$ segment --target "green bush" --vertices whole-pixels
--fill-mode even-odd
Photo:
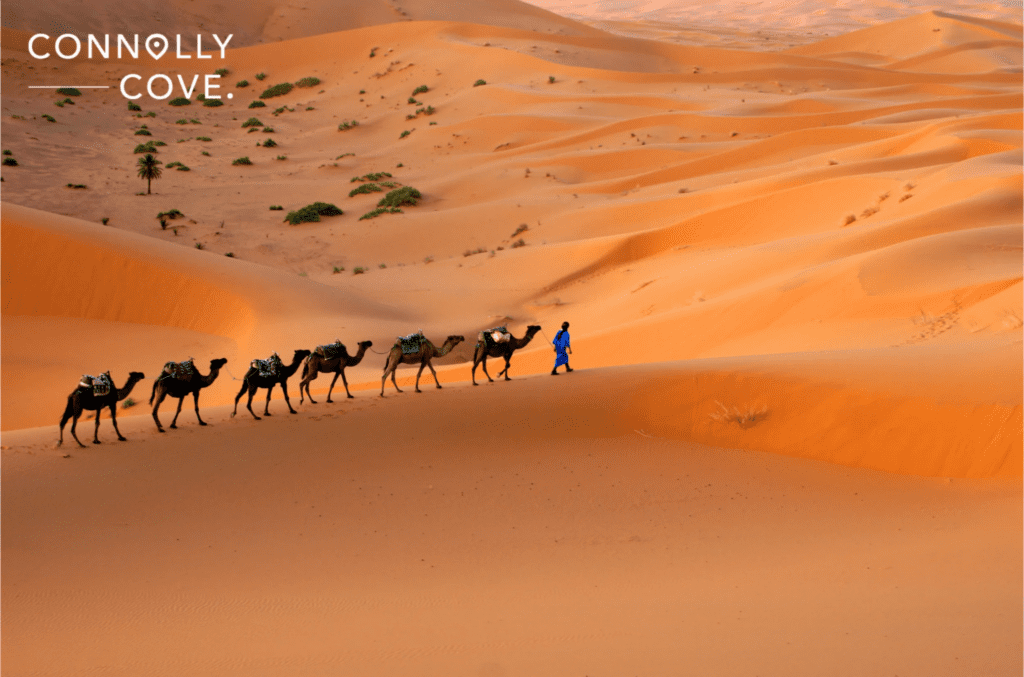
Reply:
[[[406,130],[401,133],[399,139],[404,138],[410,135],[412,131],[408,130]]]
[[[261,73],[255,75],[255,78],[260,81],[264,80],[267,77],[266,74],[261,72]]]
[[[396,207],[391,208],[378,208],[371,211],[361,216],[359,220],[366,220],[371,219],[383,214],[390,213],[402,213],[402,210]]]
[[[349,197],[353,197],[359,194],[367,194],[375,192],[383,192],[383,188],[375,183],[367,183],[361,185],[349,192]]]
[[[178,161],[174,161],[165,164],[165,168],[173,168],[177,166],[182,164],[182,163]]]
[[[304,88],[308,87],[312,87],[320,84],[320,79],[316,77],[305,77],[296,82],[295,86]]]
[[[175,208],[170,210],[166,212],[159,212],[156,218],[161,219],[165,218],[174,219],[179,218],[185,215],[179,210]]]
[[[156,153],[158,152],[153,142],[150,141],[143,144],[138,144],[135,148],[133,152],[136,154],[143,153]]]
[[[55,118],[48,114],[42,114],[41,117],[51,122],[56,122]]]
[[[72,99],[68,98],[65,98],[61,103],[73,105],[75,105],[75,103]]]
[[[14,154],[13,153],[12,151],[8,149],[4,149],[2,152],[2,155],[6,156],[10,156]]]
[[[248,81],[244,79],[236,83],[236,88],[244,88],[249,86],[249,82]]]
[[[57,101],[55,102],[54,102],[56,106],[63,108],[64,106],[64,102],[62,101]]]
[[[359,126],[359,122],[355,120],[350,121],[346,121],[341,123],[338,127],[339,131],[343,131]]]
[[[413,97],[419,94],[428,92],[429,90],[428,86],[422,85],[413,90],[412,95]]]
[[[473,85],[473,87],[481,86],[487,84],[485,80],[481,79],[478,79]]]
[[[264,133],[275,133],[275,130],[271,127],[264,127],[261,131]]]
[[[210,156],[210,153],[204,150],[205,151],[201,151],[201,154],[205,156]]]
[[[141,106],[132,101],[127,101],[127,107],[129,111],[140,111],[142,110]]]
[[[136,131],[135,130],[134,135],[148,136],[152,136],[152,134],[150,130],[146,129],[140,129]]]
[[[264,125],[257,117],[251,117],[241,125],[242,128],[251,127],[260,127]]]
[[[271,205],[268,210],[275,211],[283,211],[283,206],[279,205]]]
[[[189,120],[190,124],[195,124],[197,125],[202,124],[199,120],[195,119],[191,119]]]
[[[67,187],[75,189],[85,189],[88,187],[84,184],[75,184],[69,183],[68,182]]]
[[[206,107],[218,107],[224,105],[223,101],[219,99],[205,99],[202,104]]]
[[[252,165],[253,163],[248,156],[244,156],[236,159],[232,162],[232,165]]]
[[[369,173],[360,177],[352,177],[350,182],[363,181],[379,181],[384,178],[392,178],[391,174],[387,172],[377,172],[375,173]]]
[[[164,146],[168,145],[164,142],[159,140],[151,142],[154,146]]]
[[[549,84],[553,84],[555,81],[555,77],[553,76],[549,76],[548,80]]]
[[[286,111],[290,112],[294,112],[294,109],[290,108],[286,106],[282,106],[273,111],[272,115],[277,116]]]
[[[149,117],[154,118],[156,117],[156,113],[152,111],[150,111],[145,114],[145,117]]]
[[[292,225],[296,225],[305,222],[319,222],[321,216],[334,216],[343,214],[342,210],[332,204],[321,202],[316,202],[300,209],[288,213],[284,220]]]
[[[421,102],[419,102],[413,97],[409,97],[407,101],[408,104],[417,104],[417,105]]]
[[[287,156],[281,155],[279,155],[275,158],[278,160],[287,160]]]
[[[200,102],[204,102],[206,99],[205,95],[201,92],[197,95],[196,100]]]
[[[196,140],[207,142],[208,142],[212,141],[211,137],[201,136],[200,137],[196,137]]]
[[[290,83],[281,83],[268,88],[260,95],[259,99],[265,99],[285,95],[289,93],[293,89],[293,85]]]
[[[421,194],[416,188],[405,186],[388,192],[378,203],[378,207],[389,207],[396,208],[405,205],[415,206],[418,200],[423,198]]]
[[[183,97],[178,97],[168,101],[169,105],[176,106],[181,106],[190,105],[191,101],[187,98]]]
[[[187,125],[189,120],[185,119],[178,119],[180,120],[176,120],[175,124],[182,125]]]
[[[56,93],[66,96],[81,96],[81,92],[75,88],[70,88],[64,87],[56,90]]]
[[[5,166],[18,166],[17,160],[11,157],[5,157],[1,163]]]
[[[250,103],[248,106],[249,109],[264,107],[266,107],[266,104],[262,101],[258,101],[258,100]]]
[[[363,267],[355,267],[353,270],[353,275],[364,274],[367,270]]]
[[[273,139],[269,138],[262,143],[263,148],[264,147],[275,147],[278,145]]]
[[[176,168],[177,171],[190,171],[189,167],[183,164],[179,163],[177,167]]]
[[[228,69],[224,68],[219,68],[214,71],[214,74],[220,76],[225,76],[229,74],[229,73]]]

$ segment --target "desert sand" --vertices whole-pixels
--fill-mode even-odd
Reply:
[[[143,3],[126,12],[107,2],[3,6],[2,147],[18,165],[3,167],[0,191],[3,675],[865,675],[1020,675],[1022,666],[1022,104],[1020,19],[1000,4],[809,6],[718,4],[699,22],[680,19],[688,3],[351,2],[253,3]],[[284,358],[333,340],[374,345],[347,373],[354,400],[322,375],[311,385],[318,404],[299,403],[298,374],[288,381],[293,416],[277,390],[263,421],[232,405],[249,360],[277,351]],[[35,60],[26,52],[30,35],[98,32],[235,35],[224,60]],[[119,386],[132,370],[146,373],[118,414],[122,443],[103,412],[96,446],[86,417],[58,448],[58,419],[80,376],[109,370]],[[225,371],[201,394],[202,428],[187,397],[176,429],[158,433],[146,403],[163,363],[192,356],[204,374],[211,359],[228,358]],[[223,107],[175,106],[143,97],[133,113],[116,88],[125,73],[190,77],[224,67]],[[439,345],[450,334],[467,338],[435,364],[441,386],[407,366],[379,398],[381,368],[394,337],[421,329]],[[533,323],[544,331],[513,356],[510,380],[469,382],[477,332],[502,323],[518,337]],[[419,204],[364,220],[384,193],[348,194],[373,172],[423,193]],[[571,321],[573,373],[550,377],[553,338],[563,320]],[[147,195],[132,148],[152,139],[164,172]],[[317,200],[338,205],[345,213],[291,226],[283,216]],[[309,77],[320,81],[248,109],[266,87]],[[72,103],[37,85],[88,86]],[[167,427],[177,403],[166,399],[159,414]]]

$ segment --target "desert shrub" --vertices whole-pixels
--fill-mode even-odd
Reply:
[[[347,156],[355,156],[355,153],[349,152],[347,153],[343,153],[343,154],[336,157],[335,160],[338,160],[343,158]]]
[[[66,96],[81,96],[81,93],[78,89],[74,88],[63,87],[56,90],[56,93]]]
[[[294,112],[294,109],[286,107],[285,105],[274,110],[272,114],[276,116],[284,112]]]
[[[248,156],[244,156],[236,159],[232,162],[232,165],[252,165],[253,163]]]
[[[548,80],[549,84],[551,84],[555,83],[555,76],[549,76]]]
[[[283,155],[279,155],[275,158],[278,160],[287,160],[287,156]]]
[[[219,99],[205,99],[202,104],[206,107],[218,107],[224,105],[223,101]]]
[[[375,57],[375,55],[377,48],[372,48],[370,53],[369,56],[371,58]]]
[[[481,247],[474,250],[468,250],[464,251],[463,256],[468,257],[473,255],[482,253],[486,253],[487,249]]]
[[[228,69],[224,68],[219,68],[214,71],[214,74],[220,76],[225,76],[229,74],[229,73]]]
[[[411,132],[410,130],[404,130],[400,135],[400,139],[408,136],[412,133]]]
[[[485,80],[481,79],[478,79],[473,85],[473,87],[481,86],[487,84]]]
[[[55,105],[62,108],[64,107],[64,102],[62,101],[57,101],[56,100]]]
[[[77,189],[85,189],[88,187],[84,184],[78,184],[68,183],[67,186],[68,188]]]
[[[422,85],[414,89],[411,96],[415,96],[419,94],[428,92],[429,90],[428,86]]]
[[[204,102],[206,99],[206,97],[204,93],[200,92],[196,97],[196,100],[200,102]]]
[[[251,127],[260,127],[264,125],[258,118],[254,117],[250,117],[249,119],[244,122],[241,126],[242,128]]]
[[[386,269],[386,264],[384,263],[380,263],[378,267],[381,269]]]
[[[177,120],[176,120],[175,124],[182,125],[187,125],[189,120],[185,119],[179,119]]]
[[[230,258],[234,258],[235,256],[233,252],[228,252],[224,254],[226,255],[225,256]]]
[[[65,98],[61,103],[73,105],[75,105],[75,103],[72,99],[68,98]]]
[[[127,107],[129,111],[140,111],[142,110],[141,106],[132,101],[127,101]]]
[[[288,213],[284,220],[293,225],[305,222],[319,222],[321,216],[334,216],[343,214],[342,210],[330,203],[316,202],[300,209]]]
[[[407,114],[406,119],[407,121],[416,119],[416,115],[414,114]]]
[[[366,93],[365,90],[359,90],[359,94],[362,95]]]
[[[174,161],[165,164],[165,168],[173,168],[177,166],[182,164],[182,163],[178,161]]]
[[[244,88],[249,86],[249,82],[248,81],[244,79],[236,83],[236,88]]]
[[[254,76],[257,80],[261,81],[263,80],[267,77],[266,74],[261,72],[262,73],[259,73]]]
[[[374,218],[389,211],[385,208],[378,208],[373,210],[362,215],[359,220],[366,220]]]
[[[212,141],[211,137],[201,136],[199,137],[195,137],[197,141],[198,140],[201,141],[208,142]]]
[[[305,77],[294,83],[296,87],[306,88],[307,87],[312,87],[320,84],[320,78],[309,76],[311,77]]]
[[[252,101],[247,107],[251,109],[255,108],[266,107],[266,104],[262,101]]]
[[[407,101],[408,104],[415,104],[417,105],[421,102],[419,102],[413,97],[409,97]]]
[[[166,146],[167,144],[162,141],[158,140],[156,141],[152,141],[151,143],[155,146]]]
[[[55,118],[48,114],[42,114],[41,117],[51,122],[56,122]]]
[[[155,112],[151,111],[150,111],[145,114],[145,117],[149,117],[154,118],[158,115]]]
[[[196,242],[194,246],[195,246],[195,248],[199,250],[202,250],[206,247],[200,242]]]
[[[152,136],[152,134],[150,130],[146,129],[140,129],[136,131],[135,131],[134,135],[151,136]]]
[[[176,168],[177,171],[190,171],[190,168],[184,164],[178,163],[178,165]]]
[[[109,217],[103,217],[101,220],[101,221],[103,225],[107,225],[109,221]]]
[[[515,237],[521,233],[526,231],[529,229],[527,224],[523,223],[518,226],[511,236],[511,237]]]
[[[279,205],[271,205],[268,210],[275,211],[283,211],[283,206]]]
[[[265,99],[285,95],[289,93],[293,89],[293,85],[290,83],[281,83],[268,88],[260,95],[259,99]]]
[[[263,148],[264,147],[275,147],[278,145],[273,139],[269,138],[262,143]]]
[[[247,133],[251,133],[258,132],[260,131],[258,127],[253,127],[249,129]]]
[[[6,156],[10,156],[14,154],[13,153],[12,151],[8,149],[4,149],[2,152],[2,155]]]
[[[203,124],[198,119],[194,119],[194,118],[189,120],[189,123],[198,125]]]
[[[305,110],[308,111],[315,110],[315,108],[311,106],[307,106]]]
[[[344,272],[345,268],[343,267],[333,266],[332,274],[338,274],[342,272]]]
[[[397,208],[403,205],[410,205],[415,206],[418,200],[423,198],[421,194],[416,188],[405,186],[394,190],[387,193],[378,203],[378,207],[386,207]]]
[[[353,275],[355,275],[364,274],[367,270],[363,267],[355,267],[353,270]]]
[[[18,163],[16,159],[9,157],[3,158],[2,164],[5,166],[18,166]]]
[[[357,120],[353,120],[351,121],[346,121],[341,123],[338,127],[339,131],[344,131],[358,126],[359,124]]]
[[[161,212],[157,214],[157,219],[163,219],[165,218],[174,219],[183,217],[184,215],[180,210],[176,209],[172,209],[166,212]]]
[[[168,103],[173,106],[181,106],[190,105],[191,103],[190,99],[183,97],[177,97],[170,100]]]
[[[375,192],[383,192],[383,188],[375,183],[365,183],[350,191],[349,198],[359,194],[367,194]]]
[[[137,403],[133,398],[129,397],[124,400],[122,404],[122,409],[128,409],[136,405]]]
[[[157,153],[156,147],[152,141],[142,144],[138,144],[135,148],[133,152],[136,154],[143,153]]]
[[[378,181],[385,177],[390,178],[393,176],[389,173],[385,172],[378,172],[374,173],[369,173],[360,177],[352,177],[350,182],[363,181]]]
[[[521,247],[526,246],[526,243],[524,239],[520,238],[520,239],[512,243],[511,246],[512,249]]]
[[[270,127],[263,127],[262,132],[265,133],[275,133],[275,132],[274,128]]]

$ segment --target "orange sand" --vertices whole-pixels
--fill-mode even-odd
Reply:
[[[3,12],[3,143],[19,166],[4,167],[0,233],[3,588],[3,675],[248,675],[1021,674],[1022,282],[1021,26],[996,10],[885,15],[889,3],[827,9],[802,31],[806,3],[761,18],[725,2],[713,29],[681,24],[665,2],[580,5],[581,22],[510,0],[440,5],[422,0],[282,5],[264,0],[247,10],[166,1],[125,16],[111,3],[44,3]],[[469,339],[436,363],[443,391],[425,371],[422,395],[378,391],[383,355],[372,353],[347,373],[355,399],[326,404],[327,374],[312,383],[319,404],[299,404],[297,375],[288,382],[295,417],[276,393],[267,421],[229,413],[248,360],[331,342],[372,340],[377,353],[416,328],[439,342],[454,333]],[[236,33],[225,62],[199,68],[185,62],[32,61],[24,50],[28,36],[60,19],[87,32]],[[134,370],[148,375],[130,396],[140,405],[118,411],[124,444],[103,414],[98,447],[54,446],[64,400],[82,374],[110,370],[118,385]],[[115,85],[126,72],[188,76],[225,65],[232,99],[219,109],[139,100],[148,118],[129,113]],[[227,370],[202,394],[203,430],[186,402],[177,430],[158,435],[145,403],[162,364],[192,356],[204,374],[211,358],[228,357]],[[512,359],[512,381],[469,385],[473,343],[481,328],[545,329]],[[419,205],[364,221],[380,194],[348,196],[354,176],[383,171],[424,194]],[[160,139],[159,160],[189,165],[189,173],[166,168],[148,196],[135,173],[135,143]],[[574,374],[550,378],[551,339],[564,319],[572,323]],[[290,227],[282,216],[315,200],[336,203],[345,215]],[[112,84],[60,108],[34,84]],[[264,87],[309,76],[323,81],[248,110]],[[253,114],[275,131],[250,134],[239,125]],[[185,213],[162,230],[155,214],[175,208]],[[82,418],[78,436],[88,444],[94,423]],[[398,383],[411,388],[416,371],[403,366]],[[160,411],[166,427],[177,403],[167,400]]]

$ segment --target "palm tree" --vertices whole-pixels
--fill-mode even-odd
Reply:
[[[147,194],[151,194],[151,181],[156,178],[160,178],[162,171],[157,160],[153,154],[148,153],[138,160],[138,176],[147,180]]]

